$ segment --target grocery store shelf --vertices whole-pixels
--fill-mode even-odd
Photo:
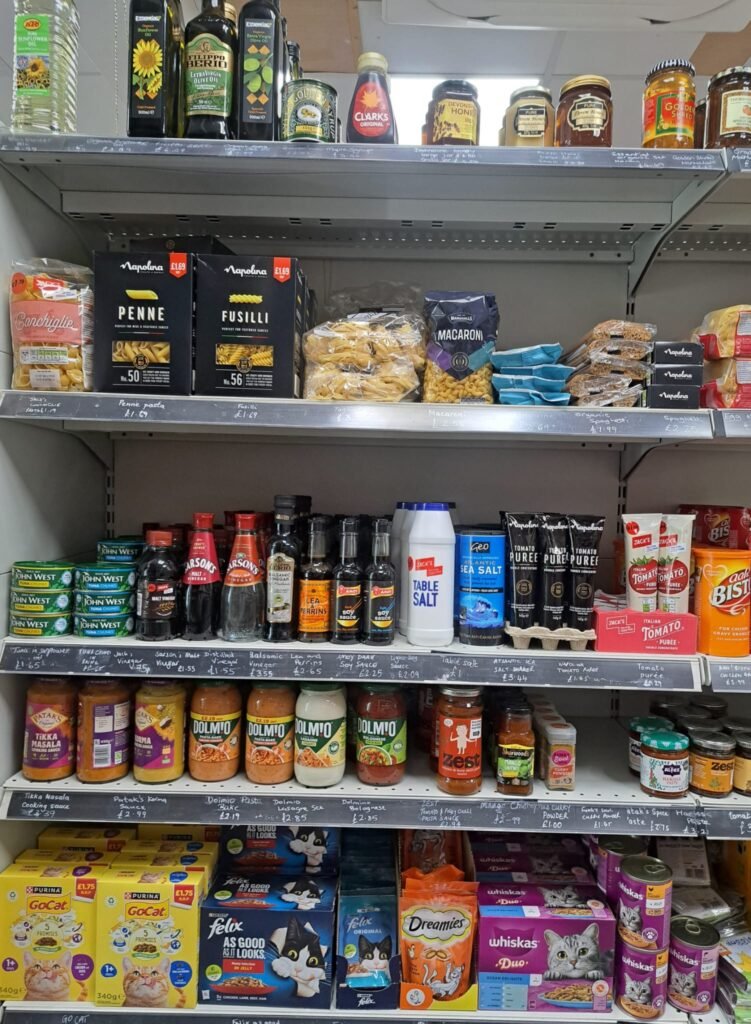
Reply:
[[[485,778],[481,793],[471,797],[450,797],[439,791],[423,755],[412,756],[404,779],[396,786],[374,787],[361,784],[350,768],[341,783],[327,789],[306,789],[294,781],[270,787],[255,785],[240,775],[224,783],[201,783],[186,777],[165,785],[140,785],[130,777],[107,785],[84,785],[74,778],[38,785],[16,774],[4,784],[0,817],[23,820],[155,822],[213,824],[299,824],[331,826],[462,828],[585,833],[688,835],[703,834],[705,814],[693,795],[668,801],[646,796],[627,768],[627,733],[615,720],[591,719],[578,721],[576,788],[573,792],[549,791],[538,781],[532,796],[523,800],[498,795],[493,779]]]
[[[718,410],[713,413],[713,419],[715,427],[715,436],[729,440],[751,441],[751,411],[745,410]]]
[[[366,1009],[305,1012],[298,1010],[258,1006],[248,1003],[231,1006],[200,1007],[196,1010],[184,1011],[164,1009],[104,1008],[81,1002],[59,1004],[24,1002],[5,1004],[5,1019],[13,1024],[122,1024],[126,1020],[137,1022],[159,1020],[164,1024],[184,1024],[187,1017],[193,1024],[209,1024],[228,1019],[234,1024],[249,1020],[256,1024],[308,1024],[313,1017],[328,1024],[342,1024],[355,1021],[370,1024],[393,1021],[397,1024],[424,1024],[427,1020],[435,1024],[476,1024],[479,1020],[486,1024],[518,1024],[523,1018],[524,1024],[550,1024],[555,1018],[549,1013],[499,1011],[465,1012],[431,1010],[421,1015],[416,1011],[374,1011]],[[565,1020],[573,1024],[618,1024],[633,1020],[617,1007],[609,1013],[566,1013]],[[687,1024],[688,1017],[668,1006],[661,1018],[662,1024]],[[705,1024],[711,1024],[708,1016]]]
[[[39,137],[0,133],[0,162],[50,206],[71,220],[87,223],[108,234],[128,238],[181,234],[209,234],[253,241],[256,252],[285,243],[299,255],[366,248],[369,258],[412,252],[423,258],[455,258],[458,248],[491,258],[550,258],[586,261],[603,257],[634,266],[634,288],[663,240],[726,178],[724,152],[623,149],[539,149],[339,145],[311,146],[182,140],[111,139],[80,136]]]
[[[751,693],[751,658],[739,658],[733,659],[713,657],[704,657],[705,671],[705,679],[716,693]]]
[[[90,640],[73,637],[40,640],[9,637],[2,642],[0,673],[115,675],[119,677],[177,677],[245,679],[373,681],[419,683],[442,682],[514,686],[665,691],[691,691],[701,689],[703,675],[700,657],[620,655],[585,652],[516,651],[512,648],[475,648],[456,644],[441,650],[417,648],[400,639],[388,648],[346,647],[330,644],[229,644],[221,641],[193,642],[178,640],[163,644],[148,643],[132,638],[121,640]]]
[[[707,411],[683,413],[644,409],[552,409],[467,405],[440,405],[416,403],[331,403],[297,400],[211,398],[42,392],[5,391],[0,391],[0,417],[75,431],[104,431],[119,437],[124,434],[165,433],[300,436],[308,438],[347,437],[378,440],[397,438],[443,443],[447,440],[533,441],[537,443],[601,443],[615,445],[630,443],[673,443],[713,439],[712,415]]]

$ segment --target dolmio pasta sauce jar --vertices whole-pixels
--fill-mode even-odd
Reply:
[[[724,657],[744,657],[749,655],[751,623],[751,551],[696,546],[693,550],[695,561],[695,613],[699,618],[697,648],[702,653]]]

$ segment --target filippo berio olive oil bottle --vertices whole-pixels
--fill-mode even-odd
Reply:
[[[235,88],[235,138],[248,141],[272,141],[280,138],[281,89],[284,83],[287,61],[281,12],[278,0],[249,0],[241,9],[238,21],[239,54]]]
[[[130,0],[129,49],[128,135],[132,137],[181,137],[183,133],[183,99],[184,21],[180,0]]]
[[[185,112],[186,116],[185,137],[190,138],[219,139],[226,140],[232,138],[231,119],[234,92],[233,85],[237,48],[237,35],[234,23],[226,16],[224,0],[202,0],[202,11],[186,27],[185,88]]]

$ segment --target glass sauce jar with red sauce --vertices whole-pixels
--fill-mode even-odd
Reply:
[[[373,684],[363,684],[357,700],[357,733],[356,758],[358,779],[367,785],[386,786],[398,784],[405,774],[407,750],[407,708],[403,691],[397,686]]]

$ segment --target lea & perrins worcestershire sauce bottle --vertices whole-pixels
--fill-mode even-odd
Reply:
[[[193,535],[183,577],[184,639],[196,641],[210,639],[217,633],[222,584],[213,530],[214,513],[195,513],[193,517]]]
[[[331,605],[333,577],[332,567],[327,557],[328,541],[328,522],[325,516],[312,516],[309,522],[309,536],[307,557],[300,570],[299,587],[298,630],[297,640],[304,642],[315,643],[331,640]]]
[[[398,143],[398,134],[387,80],[388,64],[386,58],[379,53],[369,52],[361,55],[358,61],[358,79],[350,108],[347,125],[347,142],[353,143],[381,144]]]

